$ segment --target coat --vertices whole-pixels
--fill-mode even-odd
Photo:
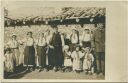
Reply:
[[[95,49],[96,52],[104,52],[105,50],[105,31],[104,30],[100,30],[98,29],[94,32],[92,40],[92,45]]]

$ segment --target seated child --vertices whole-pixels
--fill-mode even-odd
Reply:
[[[5,71],[8,72],[13,72],[14,70],[14,60],[12,52],[11,54],[11,49],[9,48],[8,47],[5,51],[5,56],[4,54],[5,60],[4,61]]]
[[[86,47],[85,50],[85,54],[83,58],[84,58],[83,63],[83,70],[86,72],[84,73],[88,73],[93,74],[94,72],[93,64],[94,58],[91,52],[90,47]]]
[[[70,46],[66,45],[64,47],[64,71],[71,71],[72,67],[71,54],[70,50],[69,52],[69,47]]]
[[[80,46],[76,46],[76,50],[72,52],[71,56],[73,59],[73,71],[78,72],[80,72],[82,69],[82,65],[81,67],[82,62],[81,59],[84,55],[85,54],[80,51]]]

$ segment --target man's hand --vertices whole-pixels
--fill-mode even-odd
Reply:
[[[54,47],[50,45],[48,46],[53,49],[54,49]]]

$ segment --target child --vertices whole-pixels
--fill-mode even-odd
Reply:
[[[46,45],[46,40],[44,36],[44,33],[40,33],[38,38],[37,41],[37,53],[39,66],[39,72],[40,72],[45,69],[46,65],[46,56],[45,51],[46,53],[45,49]]]
[[[71,71],[72,67],[71,54],[70,50],[69,52],[69,47],[70,46],[66,45],[64,47],[64,68],[65,66],[64,70]]]
[[[88,73],[93,74],[94,72],[93,64],[94,58],[91,52],[90,47],[86,47],[85,50],[86,53],[84,57],[83,64],[83,70],[86,72],[84,73]]]
[[[4,63],[5,67],[5,71],[8,72],[13,72],[14,70],[14,66],[13,53],[12,53],[10,48],[7,48],[5,51],[5,56],[4,54],[5,59]]]
[[[84,55],[85,54],[80,51],[80,46],[77,46],[75,51],[72,52],[71,56],[73,59],[73,71],[80,72],[82,70],[81,63],[81,59]]]

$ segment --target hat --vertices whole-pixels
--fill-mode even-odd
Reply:
[[[15,35],[13,32],[12,37],[15,36],[16,38],[16,33]]]

